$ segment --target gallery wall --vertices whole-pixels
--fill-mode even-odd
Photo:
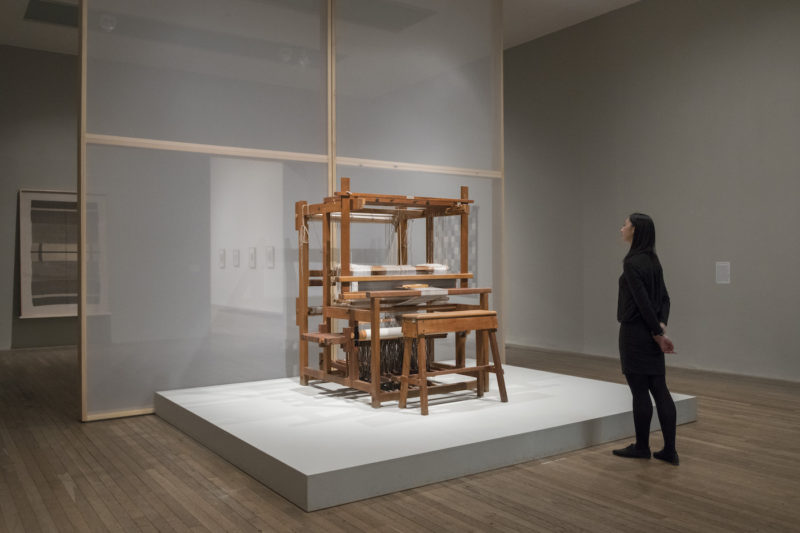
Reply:
[[[18,228],[17,192],[21,189],[45,189],[75,191],[77,167],[78,70],[76,56],[30,50],[8,46],[0,46],[0,251],[0,303],[0,349],[66,345],[78,343],[78,318],[48,318],[20,319]]]
[[[616,291],[625,249],[618,231],[628,213],[639,211],[653,215],[658,232],[658,248],[673,302],[669,330],[679,351],[667,363],[678,366],[800,381],[800,359],[792,336],[800,320],[800,285],[795,278],[800,268],[799,210],[800,168],[800,31],[800,3],[788,0],[654,0],[635,4],[505,52],[505,70],[507,271],[510,278],[508,343],[606,356],[617,355]],[[715,282],[716,262],[731,262],[731,284]]]

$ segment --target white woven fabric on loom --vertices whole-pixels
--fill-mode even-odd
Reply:
[[[413,275],[418,273],[418,269],[432,270],[434,274],[440,274],[445,273],[450,269],[447,265],[435,263],[426,263],[414,265],[368,265],[351,263],[350,268],[352,275],[370,275],[377,271],[382,273],[384,272],[388,275],[402,275],[406,274]],[[338,273],[342,267],[336,264],[335,269]]]
[[[449,268],[447,265],[435,263],[426,263],[414,265],[371,265],[350,263],[351,276],[360,276],[382,275],[401,276],[408,276],[410,280],[413,276],[432,273],[435,274],[443,274],[448,272]],[[422,303],[441,298],[430,298],[434,296],[446,297],[448,290],[431,287],[419,289],[424,291],[421,296],[414,298],[410,301]],[[350,287],[350,291],[357,292],[359,289],[359,282],[351,282]],[[341,286],[339,282],[336,285],[336,293],[341,295]],[[341,270],[341,265],[337,264],[334,268],[338,274]]]
[[[360,274],[371,274],[372,270],[372,265],[354,264],[351,264],[350,267],[351,272],[355,275]],[[340,265],[336,265],[336,271],[338,272],[340,269]]]
[[[448,295],[448,289],[444,288],[430,287],[427,287],[418,289],[422,296],[429,296]]]
[[[449,269],[448,265],[441,264],[435,263],[424,263],[422,264],[417,264],[416,267],[421,267],[429,269],[432,269],[434,274],[441,274],[446,273]]]

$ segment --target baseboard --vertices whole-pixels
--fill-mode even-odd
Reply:
[[[800,383],[800,380],[775,378],[771,376],[764,376],[726,371],[673,364],[669,356],[666,357],[666,368],[674,370],[681,370],[708,374],[718,376],[724,376],[757,380],[761,380],[769,382]],[[543,347],[522,345],[511,343],[505,343],[507,349],[527,351],[533,353],[542,355],[565,356],[581,358],[595,358],[611,360],[618,360],[618,356],[612,355],[591,354]]]

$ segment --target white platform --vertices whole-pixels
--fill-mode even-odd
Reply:
[[[155,413],[306,511],[311,511],[586,447],[634,435],[628,386],[508,366],[504,367],[510,403],[500,403],[495,379],[491,379],[491,391],[479,400],[474,391],[464,391],[444,396],[432,396],[429,416],[420,416],[417,399],[409,400],[409,408],[401,411],[393,401],[373,410],[368,395],[325,382],[303,387],[293,378],[159,392],[155,398]],[[679,425],[696,420],[697,398],[674,393]],[[653,428],[657,428],[657,418],[654,414]]]

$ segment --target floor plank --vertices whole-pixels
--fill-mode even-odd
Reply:
[[[339,531],[343,532],[466,531],[685,531],[797,531],[800,515],[800,385],[794,383],[681,369],[668,369],[668,383],[672,391],[698,396],[698,422],[678,427],[677,441],[682,463],[678,468],[657,461],[625,460],[611,455],[611,450],[628,442],[612,443],[307,514],[153,415],[85,424],[77,422],[77,360],[74,348],[0,351],[0,531]],[[508,364],[624,383],[617,360],[576,355],[551,353],[508,347]],[[660,432],[651,434],[653,448],[660,445]]]

